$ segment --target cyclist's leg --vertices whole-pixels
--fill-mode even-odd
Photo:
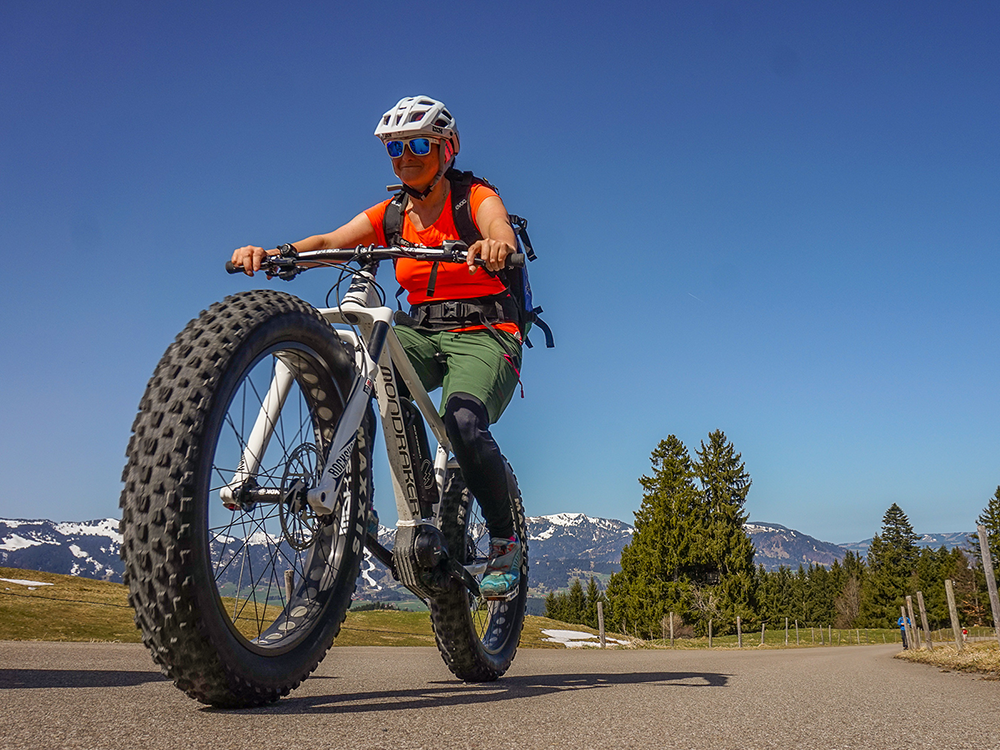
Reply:
[[[518,384],[519,357],[511,357],[510,350],[519,355],[519,347],[510,335],[510,346],[506,350],[488,331],[440,334],[440,345],[447,359],[443,385],[442,412],[453,450],[467,484],[480,505],[492,537],[508,538],[513,535],[513,523],[504,462],[500,449],[489,430],[489,425],[497,420],[509,402]]]
[[[394,330],[417,374],[425,390],[429,392],[434,390],[442,385],[444,374],[444,367],[439,357],[439,349],[435,340],[436,334],[420,331],[401,325],[396,325]],[[409,393],[401,379],[397,378],[397,386],[401,394],[408,397]]]
[[[444,422],[457,460],[467,485],[481,506],[491,537],[508,538],[515,534],[503,458],[499,447],[489,430],[489,421],[486,406],[475,396],[460,392],[450,394],[445,406]]]

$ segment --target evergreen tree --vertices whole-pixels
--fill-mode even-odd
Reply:
[[[598,628],[598,615],[597,608],[598,602],[604,602],[604,595],[596,581],[595,577],[592,575],[589,580],[586,592],[583,624],[593,628]]]
[[[713,584],[718,600],[718,606],[726,625],[734,625],[737,615],[748,621],[755,615],[756,574],[753,543],[743,527],[748,517],[743,508],[752,482],[739,453],[720,429],[709,434],[709,442],[701,444],[694,467],[701,484],[702,527],[701,531],[702,543],[695,560],[693,580],[699,585]]]
[[[861,602],[861,591],[864,572],[864,563],[862,559],[851,551],[847,551],[842,568],[842,581],[838,584],[839,593],[834,603],[836,611],[834,623],[837,628],[858,627]]]
[[[860,610],[860,623],[867,627],[894,627],[899,616],[900,606],[905,603],[905,596],[911,588],[918,558],[917,538],[903,510],[895,502],[886,512],[883,518],[882,534],[874,537],[868,552],[868,571],[862,591]]]
[[[579,624],[583,622],[585,606],[585,596],[581,582],[578,577],[571,585],[566,601],[566,606],[564,616],[564,621],[566,622]]]
[[[688,613],[692,604],[691,577],[693,572],[691,562],[700,549],[702,527],[700,497],[694,485],[694,472],[688,451],[676,436],[671,435],[651,453],[652,475],[639,478],[644,491],[641,507],[635,514],[635,530],[631,540],[622,551],[621,571],[611,577],[606,594],[613,623],[627,623],[628,630],[657,631],[665,612]]]
[[[962,623],[974,626],[984,625],[987,621],[988,604],[982,598],[977,574],[981,576],[981,570],[974,569],[974,562],[960,549],[956,548],[953,552],[953,564],[949,576],[952,580],[959,616]]]
[[[987,539],[995,574],[1000,566],[1000,486],[998,486],[994,495],[977,519],[977,524],[986,527]],[[982,565],[982,555],[979,544],[978,533],[971,539],[976,558],[980,566]]]
[[[566,606],[566,595],[550,591],[545,600],[546,606],[545,617],[564,622],[566,622],[565,616]]]

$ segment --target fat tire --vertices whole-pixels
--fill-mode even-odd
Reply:
[[[318,524],[311,548],[298,552],[281,544],[276,502],[226,512],[218,494],[236,466],[221,465],[225,439],[236,445],[251,426],[240,423],[236,411],[253,396],[251,377],[259,372],[264,378],[276,351],[293,372],[294,384],[280,418],[299,419],[299,435],[274,433],[264,459],[279,455],[269,474],[262,467],[257,481],[274,483],[282,478],[280,460],[298,445],[311,444],[324,459],[356,371],[351,353],[314,308],[290,294],[260,289],[225,298],[191,321],[165,352],[144,393],[129,443],[120,504],[124,577],[138,630],[162,672],[190,697],[214,706],[234,708],[265,704],[287,694],[318,666],[340,629],[353,595],[363,555],[364,517],[371,491],[369,424],[363,425],[356,441],[346,490],[331,521]],[[232,536],[242,523],[246,543],[256,533],[264,542],[264,569],[251,557],[251,546]],[[223,583],[223,568],[244,553],[233,599],[231,583]],[[295,569],[292,599],[284,593],[281,567]],[[214,519],[232,513],[231,527],[219,531]]]
[[[448,591],[433,598],[430,603],[431,620],[437,646],[446,664],[455,676],[466,682],[487,682],[496,680],[506,672],[514,659],[519,642],[526,609],[528,582],[528,551],[526,525],[522,501],[513,472],[507,464],[508,479],[516,534],[522,543],[521,578],[517,594],[509,601],[488,601],[474,595],[464,586],[454,581]],[[441,529],[451,555],[458,556],[463,565],[471,563],[476,559],[484,563],[488,555],[490,539],[475,499],[464,483],[460,470],[450,469],[441,501]]]

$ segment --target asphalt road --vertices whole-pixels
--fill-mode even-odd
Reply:
[[[2,642],[0,646],[0,748],[31,748],[227,748],[448,748],[560,748],[788,748],[831,749],[1000,748],[1000,683],[892,659],[898,646],[847,647],[760,651],[673,651],[521,650],[507,676],[493,685],[465,685],[453,679],[433,648],[335,648],[313,676],[289,697],[261,710],[219,711],[193,702],[158,674],[145,650],[139,645]]]

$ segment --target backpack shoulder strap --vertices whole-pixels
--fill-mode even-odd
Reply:
[[[480,184],[489,185],[486,181],[476,177],[471,171],[461,172],[452,168],[447,174],[451,187],[451,199],[453,220],[460,239],[467,244],[471,245],[484,237],[475,223],[471,208],[470,196],[472,184]]]
[[[386,244],[390,246],[398,245],[402,239],[401,235],[405,210],[408,201],[408,197],[405,192],[400,191],[395,194],[386,207],[383,219],[383,228]]]

